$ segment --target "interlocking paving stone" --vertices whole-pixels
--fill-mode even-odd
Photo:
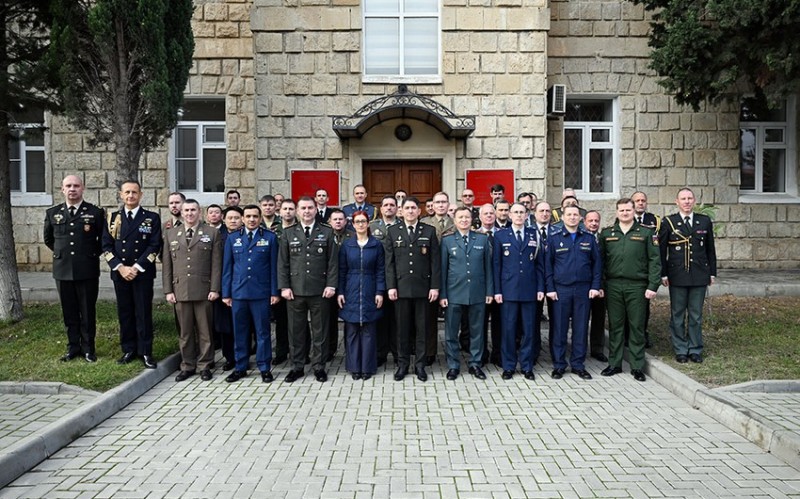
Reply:
[[[89,392],[71,392],[62,394],[0,394],[0,449],[5,449],[40,430],[49,424],[70,413],[84,404],[96,398],[97,394]]]

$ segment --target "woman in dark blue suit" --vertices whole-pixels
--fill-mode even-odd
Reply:
[[[357,236],[345,239],[339,251],[339,280],[337,301],[341,310],[339,314],[345,324],[346,367],[354,379],[368,380],[377,370],[376,322],[382,315],[383,294],[385,290],[385,267],[383,244],[369,234],[368,224],[369,218],[365,211],[356,211],[352,220]]]

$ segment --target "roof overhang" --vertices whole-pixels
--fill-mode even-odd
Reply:
[[[375,99],[362,107],[351,116],[333,116],[333,130],[341,138],[360,138],[373,127],[381,123],[395,119],[412,119],[424,122],[435,128],[446,138],[467,138],[475,129],[475,116],[459,116],[444,106],[430,98],[410,92],[405,85],[400,85],[395,93]]]

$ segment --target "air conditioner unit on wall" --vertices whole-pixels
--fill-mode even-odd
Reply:
[[[562,84],[554,84],[548,89],[547,96],[547,111],[548,115],[563,116],[566,112],[566,86]]]

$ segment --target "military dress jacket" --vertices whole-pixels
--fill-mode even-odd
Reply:
[[[681,286],[705,286],[710,284],[710,277],[717,275],[717,263],[714,238],[713,223],[708,216],[697,213],[692,214],[692,227],[685,226],[682,215],[676,213],[667,217],[662,221],[660,236],[662,270],[661,275],[668,278],[670,285]]]
[[[578,228],[574,238],[565,227],[558,232],[551,231],[545,250],[545,270],[546,292],[556,292],[558,287],[566,287],[578,285],[588,285],[590,289],[601,290],[602,272],[602,260],[597,238],[587,230]]]
[[[630,283],[646,285],[648,290],[657,291],[660,285],[661,263],[658,237],[653,230],[636,223],[629,229],[627,233],[623,233],[618,222],[612,226],[604,228],[598,236],[601,256],[603,261],[603,275],[604,281],[617,280]]]
[[[47,209],[44,224],[44,243],[53,253],[53,265],[52,270],[54,279],[71,281],[78,280],[97,279],[100,274],[99,258],[102,253],[102,239],[105,222],[105,215],[104,210],[90,203],[83,201],[72,217],[65,202]]]
[[[279,247],[276,234],[259,226],[254,232],[252,240],[250,240],[246,229],[242,228],[227,235],[224,248],[221,289],[222,298],[231,298],[235,300],[266,300],[274,296],[279,296],[277,284],[278,260]]]
[[[156,213],[140,207],[132,222],[128,222],[125,208],[111,213],[108,218],[108,223],[104,224],[103,243],[104,257],[112,271],[111,276],[112,280],[124,280],[114,269],[120,265],[129,266],[139,265],[144,271],[139,273],[135,279],[155,279],[156,269],[155,262],[160,252],[162,241],[160,216]]]
[[[439,219],[434,215],[422,218],[420,221],[431,226],[435,229],[437,237],[440,243],[444,236],[454,233],[456,229],[455,228],[454,221],[448,214]]]
[[[402,221],[389,227],[387,236],[384,240],[386,281],[386,289],[396,289],[399,298],[427,298],[430,290],[434,289],[438,290],[441,282],[441,274],[440,245],[434,228],[418,220],[414,225],[414,234],[409,234],[408,226]]]
[[[162,273],[163,289],[165,294],[174,293],[177,301],[206,301],[210,292],[220,293],[223,258],[223,238],[219,231],[201,221],[195,229],[192,239],[187,243],[185,225],[174,226],[164,232],[164,256],[162,260]]]
[[[540,246],[536,230],[530,227],[526,227],[521,231],[522,243],[518,243],[513,226],[495,231],[493,238],[493,265],[494,287],[495,294],[503,294],[503,301],[537,301],[537,293],[545,291],[544,262],[544,248]]]
[[[284,229],[279,244],[279,261],[278,286],[281,290],[290,288],[295,296],[322,296],[326,287],[335,288],[338,284],[338,248],[332,228],[323,224],[315,223],[308,239],[306,238],[303,225],[298,223],[290,227]]]
[[[439,295],[439,299],[447,299],[450,304],[470,305],[486,303],[486,297],[494,295],[492,252],[488,235],[470,231],[467,236],[467,244],[464,243],[463,236],[458,232],[445,236],[441,241],[442,281]]]

